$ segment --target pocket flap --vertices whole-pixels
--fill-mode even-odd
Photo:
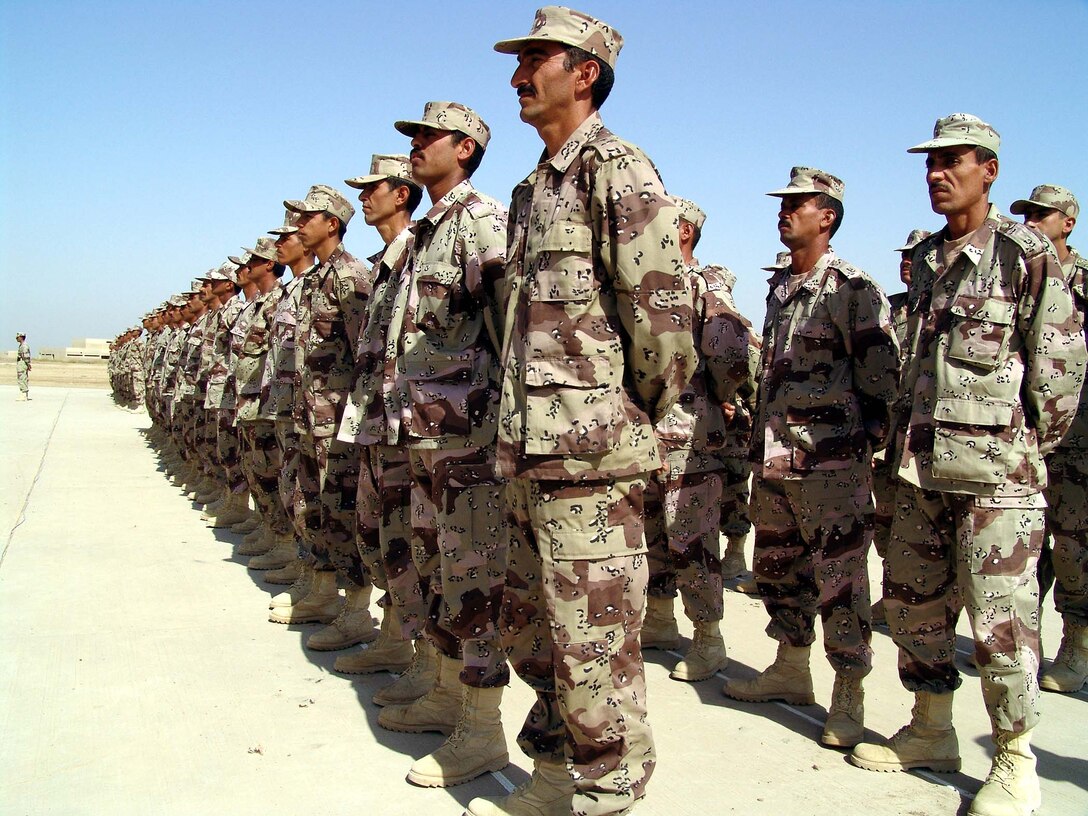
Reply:
[[[592,231],[587,224],[565,221],[558,221],[551,226],[541,239],[539,247],[541,251],[579,252],[589,252],[592,247]]]
[[[557,385],[584,388],[598,387],[609,382],[609,360],[603,356],[591,356],[587,357],[575,357],[553,358],[525,361],[525,385],[537,387]]]
[[[1016,303],[987,298],[961,297],[950,308],[951,313],[959,317],[989,322],[1001,325],[1011,325]]]
[[[460,276],[460,268],[455,265],[443,262],[426,262],[417,264],[417,279],[437,282],[446,286],[452,285]]]
[[[1013,412],[1013,404],[990,400],[980,400],[958,397],[942,397],[937,400],[934,416],[938,422],[997,427],[1007,427],[1011,424]]]
[[[433,353],[428,355],[423,359],[405,358],[404,367],[406,379],[413,381],[421,381],[466,382],[471,379],[472,369],[473,353],[472,350],[457,354],[443,354]]]

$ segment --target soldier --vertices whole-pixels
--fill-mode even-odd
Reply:
[[[299,214],[297,235],[304,248],[316,256],[318,263],[305,274],[300,300],[295,353],[296,384],[294,418],[300,433],[299,498],[306,539],[317,570],[309,594],[291,607],[273,607],[268,620],[279,623],[324,622],[329,627],[312,635],[308,647],[321,649],[341,648],[375,639],[378,635],[369,608],[372,587],[355,542],[355,504],[358,474],[358,456],[353,447],[334,438],[352,382],[353,356],[372,286],[371,273],[343,247],[343,238],[355,210],[339,191],[324,185],[315,185],[301,201],[284,201],[285,208]],[[348,584],[346,603],[340,604],[337,574]]]
[[[794,166],[788,186],[767,194],[781,199],[778,218],[779,239],[791,250],[790,266],[771,276],[762,346],[763,363],[752,447],[755,539],[754,572],[759,592],[770,617],[766,633],[780,643],[775,663],[751,680],[729,680],[722,690],[728,697],[753,702],[780,700],[797,704],[815,703],[809,663],[816,611],[821,615],[824,651],[836,677],[821,742],[828,746],[851,747],[864,738],[862,681],[871,669],[870,594],[866,562],[873,515],[870,474],[872,451],[886,443],[899,373],[899,352],[885,294],[867,274],[835,255],[829,243],[842,224],[844,184],[839,178],[818,169]]]
[[[31,356],[31,350],[25,341],[26,337],[25,333],[19,333],[14,337],[17,341],[16,370],[19,393],[15,401],[29,401],[29,373],[32,369]]]
[[[650,569],[646,617],[641,640],[644,650],[657,640],[661,647],[674,648],[678,638],[672,603],[679,587],[686,615],[694,624],[694,640],[684,659],[669,673],[673,679],[694,682],[708,678],[729,664],[719,625],[724,613],[720,536],[726,464],[723,454],[730,424],[738,419],[735,411],[727,418],[723,405],[734,409],[739,387],[742,399],[754,395],[756,359],[749,324],[737,311],[729,294],[724,267],[702,267],[693,256],[706,216],[694,202],[675,197],[680,212],[679,245],[689,276],[693,314],[693,334],[700,359],[694,375],[669,413],[654,429],[665,455],[665,468],[649,477],[645,497],[645,519]]]
[[[385,247],[369,259],[373,269],[374,289],[356,352],[355,382],[340,425],[339,438],[362,446],[358,499],[358,538],[360,553],[375,581],[388,593],[379,639],[358,652],[339,657],[333,666],[336,671],[353,675],[396,670],[401,676],[374,695],[374,703],[385,706],[411,702],[427,693],[433,685],[436,663],[434,651],[422,634],[430,603],[429,580],[422,580],[412,557],[411,478],[408,452],[402,440],[400,408],[395,379],[399,331],[392,326],[398,297],[407,297],[408,290],[402,281],[412,248],[411,215],[422,199],[422,190],[413,180],[408,156],[375,154],[369,175],[346,180],[348,185],[358,189],[365,222],[377,230]]]
[[[1072,421],[1083,376],[1085,344],[1073,299],[1049,240],[999,214],[989,202],[989,191],[998,174],[999,136],[993,128],[972,115],[956,113],[937,121],[932,139],[908,150],[926,154],[926,177],[932,209],[946,218],[946,227],[915,246],[908,300],[908,352],[893,453],[900,482],[886,565],[885,607],[892,636],[899,648],[899,677],[917,697],[911,722],[885,744],[859,744],[850,759],[868,770],[896,771],[922,767],[945,773],[960,769],[958,744],[951,720],[953,692],[962,682],[954,662],[956,622],[961,606],[968,611],[984,698],[997,749],[989,776],[969,808],[969,814],[1029,814],[1040,806],[1041,794],[1029,737],[1039,718],[1037,675],[1039,656],[1037,563],[1043,539],[1046,474],[1043,458],[1055,448]]]
[[[412,252],[402,276],[401,295],[394,307],[389,341],[397,343],[394,386],[402,414],[401,439],[408,445],[415,522],[422,545],[413,552],[421,578],[431,582],[430,614],[425,633],[439,654],[434,687],[415,702],[385,707],[378,724],[392,730],[453,732],[440,748],[412,765],[407,779],[422,786],[455,786],[509,763],[498,707],[510,676],[497,625],[506,573],[507,535],[502,507],[502,483],[495,475],[500,297],[505,255],[506,210],[500,203],[474,189],[470,180],[488,145],[491,130],[473,110],[456,102],[428,102],[421,120],[395,122],[396,130],[411,138],[412,177],[425,188],[432,206],[414,225]]]
[[[881,450],[874,456],[872,477],[875,506],[874,529],[874,547],[881,560],[885,557],[895,505],[895,484],[892,467],[886,456],[886,450]],[[900,348],[901,361],[906,352],[907,292],[902,292],[889,296],[892,321]],[[913,248],[923,239],[929,236],[931,232],[916,228],[910,232],[904,245],[895,250],[901,257],[899,271],[901,282],[909,287],[911,279],[912,260],[911,255]],[[883,625],[885,621],[883,598],[879,598],[872,604],[871,617],[873,625]]]
[[[663,464],[652,428],[666,416],[695,370],[691,301],[677,239],[677,212],[648,156],[605,129],[598,111],[610,92],[622,37],[614,29],[582,12],[551,6],[539,9],[529,35],[496,43],[496,51],[518,55],[511,83],[519,99],[521,119],[535,128],[545,148],[533,172],[513,192],[508,242],[502,388],[498,437],[499,473],[507,478],[507,508],[512,532],[502,624],[504,642],[514,668],[537,695],[517,740],[535,764],[531,781],[500,802],[475,798],[468,809],[475,816],[536,810],[594,815],[626,812],[644,793],[655,764],[655,748],[646,715],[645,679],[640,642],[648,577],[642,498],[647,476]]]
[[[1068,693],[1078,691],[1088,679],[1088,487],[1088,393],[1082,388],[1074,422],[1059,445],[1046,459],[1048,475],[1046,525],[1053,547],[1045,546],[1040,565],[1040,583],[1047,577],[1056,579],[1055,606],[1063,620],[1064,632],[1061,644],[1052,664],[1040,677],[1040,687],[1045,690]],[[1053,243],[1066,280],[1070,287],[1082,322],[1088,332],[1088,261],[1067,243],[1079,213],[1079,203],[1067,189],[1053,185],[1038,185],[1028,198],[1013,202],[1009,211],[1024,216],[1024,223],[1047,236]],[[1048,577],[1043,565],[1047,560],[1051,573]]]

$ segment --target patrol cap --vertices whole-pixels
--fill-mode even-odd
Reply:
[[[799,166],[791,168],[790,180],[787,187],[766,193],[767,196],[780,197],[799,194],[821,193],[827,195],[843,203],[845,182],[835,176],[819,169]]]
[[[497,42],[494,46],[494,51],[516,55],[525,44],[534,41],[550,41],[579,48],[597,57],[615,69],[617,58],[623,44],[623,38],[615,29],[585,13],[561,6],[546,6],[537,10],[533,25],[527,35]]]
[[[432,101],[425,104],[422,120],[399,120],[394,123],[396,130],[409,137],[414,137],[419,128],[425,126],[438,130],[460,132],[474,139],[481,149],[485,149],[490,138],[490,128],[478,114],[470,108],[459,103],[446,101]]]
[[[16,339],[21,338],[25,338],[26,334],[22,332],[18,332],[14,335]]]
[[[763,270],[772,272],[784,269],[790,265],[791,261],[791,252],[779,252],[776,256],[775,262],[768,266],[762,267]]]
[[[243,262],[229,255],[228,260],[215,269],[209,271],[202,280],[217,281],[227,280],[233,283],[237,283],[237,276],[236,267],[245,265]]]
[[[952,146],[970,145],[987,148],[996,155],[999,151],[1000,143],[1000,136],[992,126],[973,115],[965,113],[953,113],[935,122],[932,139],[907,149],[907,153],[920,153]]]
[[[324,185],[313,185],[303,200],[284,200],[284,206],[288,209],[300,214],[315,213],[327,213],[338,218],[343,225],[347,225],[355,211],[350,202],[338,191],[331,187]]]
[[[245,248],[247,263],[254,257],[266,260],[276,261],[276,247],[274,239],[263,236],[257,239],[255,248]]]
[[[345,180],[345,183],[354,188],[360,189],[367,185],[387,179],[394,178],[411,184],[418,189],[419,185],[412,178],[410,161],[408,155],[398,154],[373,154],[369,174]]]
[[[692,201],[676,196],[671,198],[680,211],[680,218],[696,227],[696,229],[701,230],[706,219],[706,213]]]
[[[228,256],[228,261],[235,265],[237,267],[245,266],[248,263],[249,259],[248,253],[241,256],[234,256],[232,255]]]
[[[178,308],[183,307],[187,304],[189,299],[187,294],[177,294],[168,299],[167,304],[172,307]]]
[[[1042,184],[1035,187],[1032,191],[1029,198],[1015,201],[1010,205],[1010,212],[1019,215],[1023,215],[1027,209],[1034,207],[1057,210],[1066,216],[1076,218],[1079,214],[1079,205],[1076,199],[1068,189],[1055,185]]]
[[[914,229],[909,234],[904,245],[893,251],[900,253],[912,250],[920,242],[932,234],[930,231],[919,229]]]
[[[268,231],[268,234],[278,236],[292,234],[298,231],[297,224],[300,218],[299,213],[286,209],[283,225]]]

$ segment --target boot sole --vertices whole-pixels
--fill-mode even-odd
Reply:
[[[852,749],[864,741],[864,734],[855,740],[844,740],[832,736],[822,735],[820,741],[822,745],[835,748],[847,748]]]
[[[1084,687],[1085,683],[1083,681],[1080,685],[1074,686],[1064,686],[1045,677],[1039,683],[1040,689],[1051,692],[1066,694],[1078,693]]]
[[[338,667],[334,664],[333,671],[341,674],[350,675],[362,675],[383,672],[403,673],[410,666],[410,661],[402,663],[395,663],[375,664],[371,666],[349,669]]]
[[[297,576],[289,578],[274,577],[269,575],[266,575],[261,578],[265,583],[275,585],[293,585],[297,579]]]
[[[722,691],[724,696],[740,701],[756,703],[777,702],[783,702],[794,705],[815,705],[815,700],[814,694],[805,695],[801,694],[793,694],[786,692],[780,694],[758,695],[748,695],[732,691],[727,688]]]
[[[434,732],[449,736],[455,728],[455,724],[438,723],[417,725],[397,724],[394,726],[383,723],[379,718],[379,725],[386,730],[401,733],[423,733]]]
[[[847,758],[854,765],[865,770],[884,773],[897,772],[903,772],[916,769],[924,769],[937,773],[952,773],[960,771],[962,762],[959,758],[952,760],[934,760],[911,762],[876,762],[860,759],[852,755]]]
[[[378,635],[377,630],[374,633],[336,643],[315,645],[310,643],[311,637],[304,646],[308,649],[316,651],[339,651],[353,646],[372,642],[377,639]]]
[[[728,665],[728,661],[716,668],[708,672],[692,675],[683,674],[676,671],[670,672],[670,678],[682,682],[700,682],[713,677],[719,672],[724,670]]]
[[[472,771],[452,778],[421,775],[409,771],[406,778],[411,783],[421,787],[451,787],[466,783],[484,774],[502,770],[509,765],[509,754],[504,755],[489,762],[477,770]]]
[[[317,623],[328,624],[335,620],[336,615],[320,615],[295,617],[283,616],[276,616],[274,612],[267,617],[270,622],[287,625],[309,623]]]
[[[291,562],[286,562],[284,563],[272,563],[255,565],[251,563],[247,563],[247,568],[256,571],[268,571],[282,569]],[[290,583],[294,583],[293,579]]]
[[[372,703],[379,707],[383,707],[399,705],[408,705],[425,696],[426,692],[422,693],[418,697],[408,698],[394,698],[382,696],[380,692],[376,692],[372,697]]]

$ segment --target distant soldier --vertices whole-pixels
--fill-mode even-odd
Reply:
[[[767,194],[779,197],[778,234],[791,253],[790,266],[771,277],[762,347],[763,366],[753,433],[753,519],[756,529],[754,572],[759,592],[771,618],[766,633],[780,643],[775,663],[751,680],[729,680],[722,691],[729,697],[752,702],[782,701],[809,705],[815,702],[809,664],[817,611],[821,617],[825,655],[835,671],[835,684],[821,741],[829,746],[851,747],[864,739],[862,679],[871,671],[870,596],[866,559],[872,527],[871,463],[873,451],[887,442],[900,368],[898,347],[885,294],[867,274],[835,255],[829,243],[843,222],[843,181],[821,170],[794,166],[788,187]]]
[[[1088,389],[1082,389],[1075,420],[1059,445],[1046,459],[1048,475],[1046,523],[1053,550],[1045,548],[1040,564],[1040,583],[1049,577],[1055,580],[1055,606],[1063,618],[1064,636],[1053,663],[1040,678],[1040,687],[1045,690],[1068,693],[1078,691],[1088,679],[1088,483]],[[1070,287],[1082,322],[1088,333],[1088,261],[1067,243],[1079,214],[1079,203],[1067,189],[1053,185],[1040,185],[1034,189],[1028,199],[1015,201],[1010,207],[1011,213],[1023,215],[1024,223],[1040,231],[1053,241],[1066,280]],[[1044,576],[1044,564],[1047,560],[1051,575]]]
[[[27,336],[23,333],[18,333],[15,338],[18,344],[17,351],[16,366],[17,380],[19,391],[16,401],[29,401],[29,373],[32,369],[31,356],[31,350],[25,341]]]
[[[921,767],[945,773],[960,769],[958,742],[952,723],[952,698],[962,679],[955,664],[956,624],[961,608],[967,611],[975,643],[975,656],[996,750],[990,774],[967,812],[973,816],[1033,813],[1042,799],[1029,737],[1039,718],[1039,650],[1037,565],[1044,535],[1045,456],[1054,450],[1074,418],[1084,372],[1085,340],[1075,304],[1050,241],[1003,216],[989,202],[990,189],[998,174],[999,136],[990,125],[971,115],[959,113],[937,120],[932,139],[908,150],[926,154],[926,178],[932,210],[946,218],[946,227],[915,246],[908,300],[908,351],[893,452],[899,483],[885,573],[885,608],[891,634],[899,649],[899,677],[916,698],[911,722],[885,744],[858,744],[850,760],[866,770],[898,771]]]

